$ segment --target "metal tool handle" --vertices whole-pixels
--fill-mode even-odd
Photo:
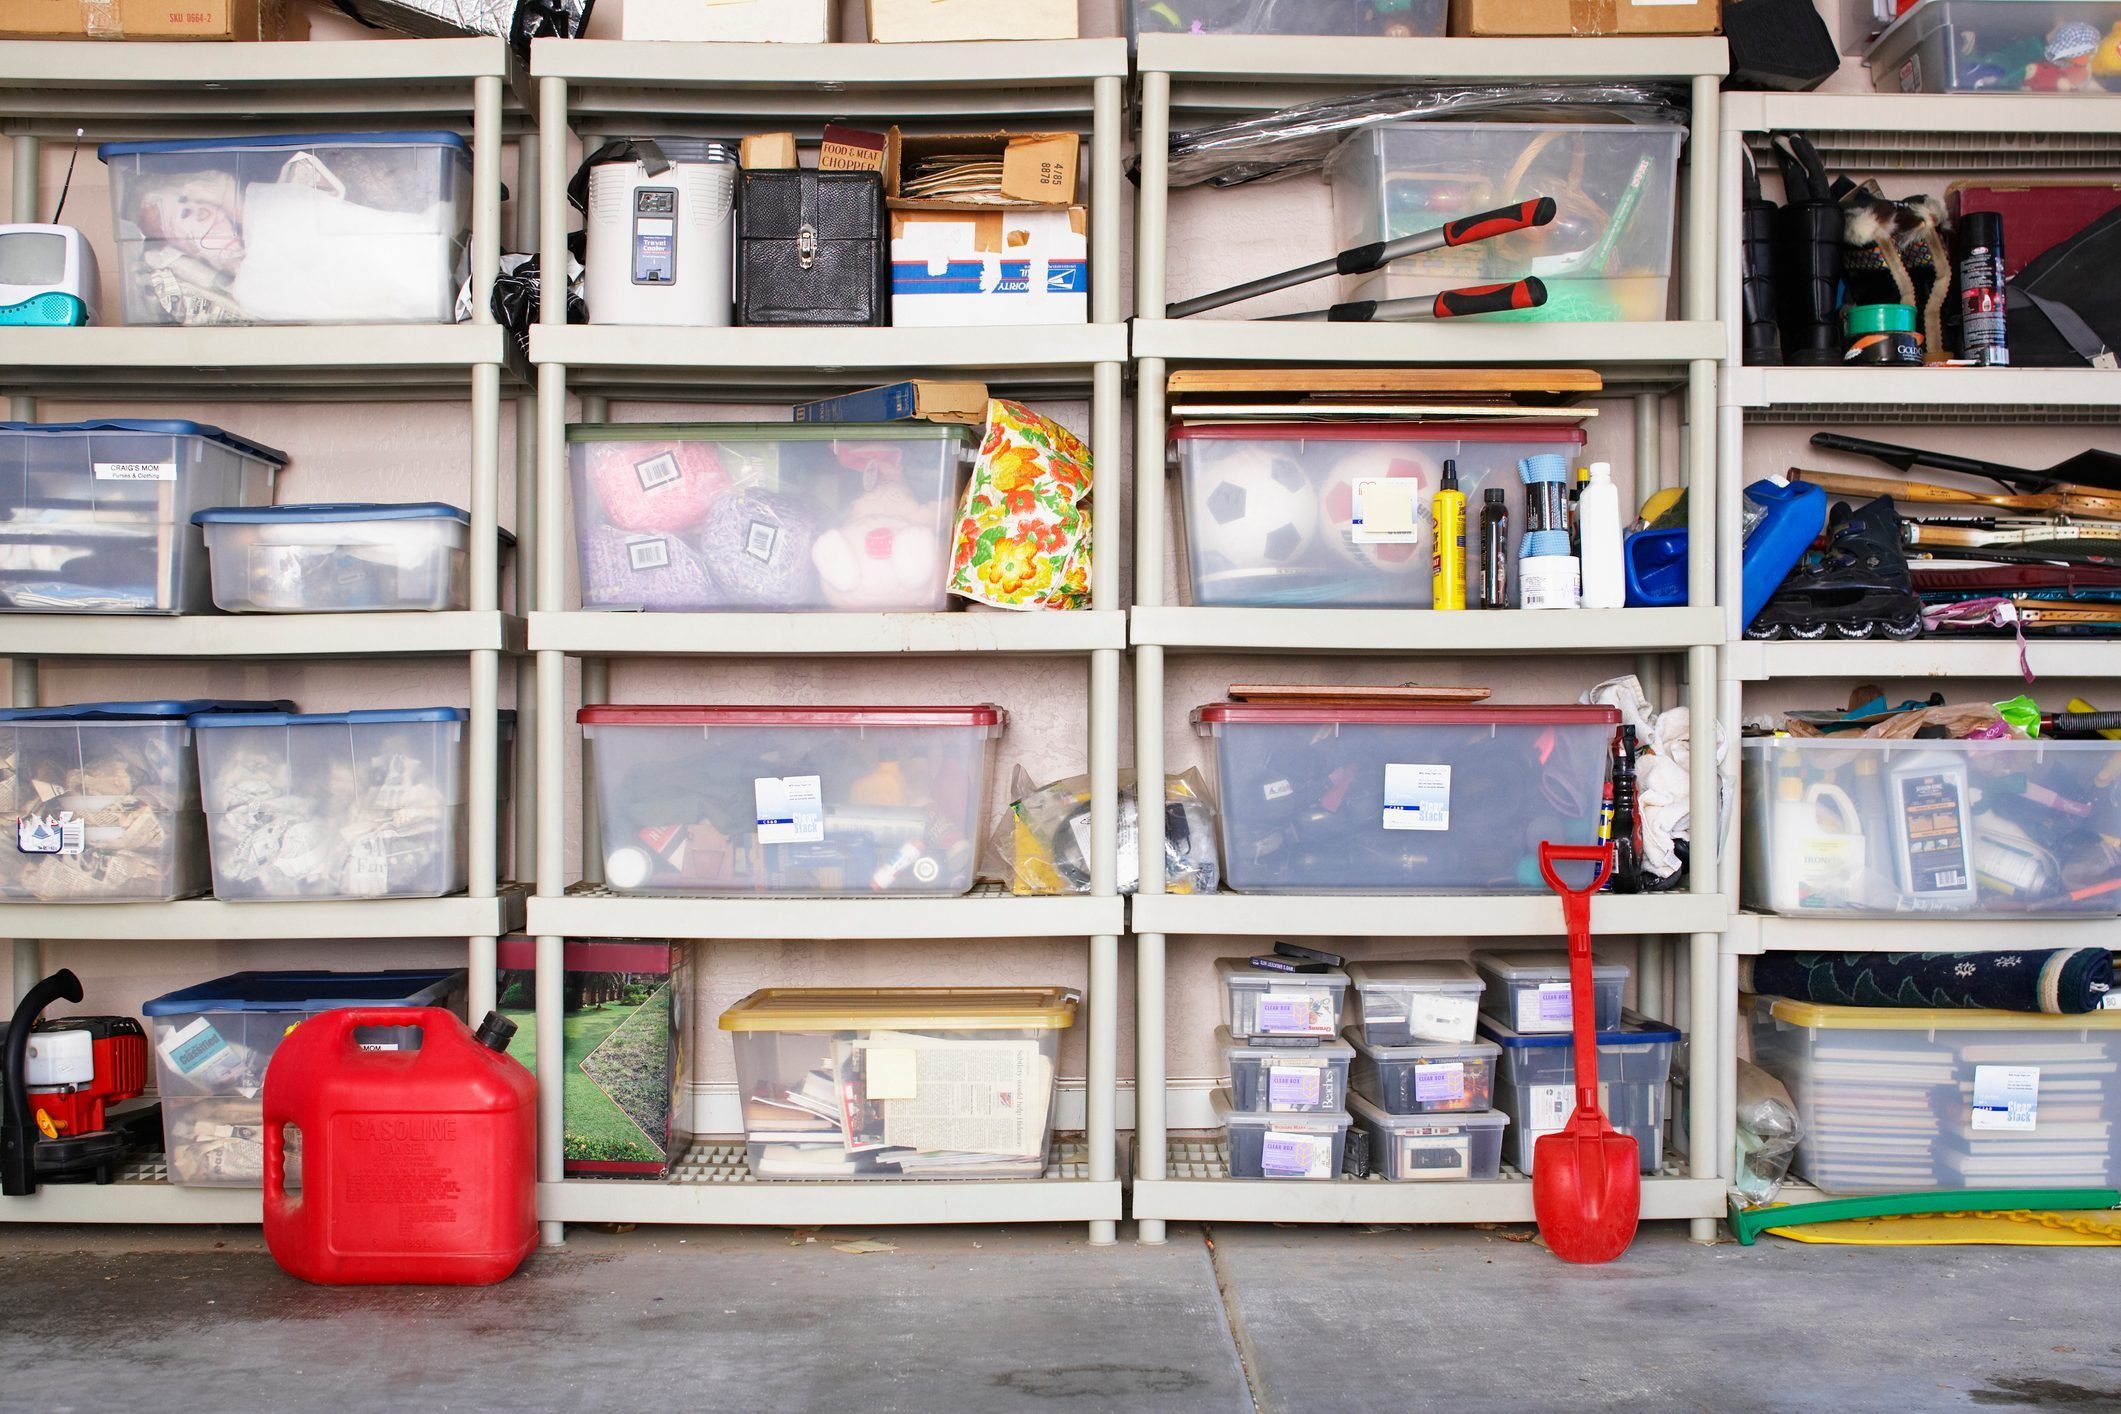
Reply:
[[[2121,729],[2121,711],[2055,713],[2047,719],[2048,729],[2059,735],[2092,735]]]
[[[1830,432],[1818,432],[1810,439],[1814,446],[1870,458],[1905,472],[1922,467],[1979,477],[2011,486],[2039,487],[2054,484],[2049,479],[2017,469],[1979,460]]]

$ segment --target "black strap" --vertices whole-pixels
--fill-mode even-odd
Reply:
[[[590,169],[597,165],[633,162],[639,162],[650,176],[659,176],[673,165],[658,144],[651,139],[637,139],[620,139],[608,141],[585,157],[570,180],[567,189],[568,200],[575,209],[586,213]]]

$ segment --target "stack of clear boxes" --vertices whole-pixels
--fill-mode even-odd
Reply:
[[[1355,1054],[1350,1076],[1352,1116],[1370,1138],[1370,1171],[1390,1181],[1494,1180],[1499,1178],[1505,1116],[1493,1111],[1499,1047],[1476,1037],[1483,983],[1468,964],[1456,960],[1358,962],[1347,966],[1358,1018],[1344,1033]]]
[[[1351,1119],[1347,1106],[1350,1067],[1355,1049],[1338,1038],[1339,1022],[1350,979],[1340,968],[1298,973],[1255,967],[1249,958],[1223,958],[1215,964],[1225,998],[1226,1024],[1217,1030],[1217,1042],[1228,1063],[1231,1085],[1212,1096],[1216,1117],[1227,1133],[1230,1177],[1330,1181],[1341,1174]]]

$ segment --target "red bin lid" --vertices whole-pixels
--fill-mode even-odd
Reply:
[[[1299,703],[1247,703],[1227,702],[1203,705],[1192,713],[1193,722],[1225,723],[1447,726],[1456,725],[1619,725],[1621,717],[1617,709],[1601,706],[1569,705],[1505,705],[1468,707],[1394,706],[1337,706]]]

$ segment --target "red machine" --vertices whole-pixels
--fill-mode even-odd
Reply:
[[[278,1048],[264,1077],[264,1232],[272,1255],[289,1274],[320,1284],[491,1284],[510,1275],[537,1243],[534,1168],[535,1084],[529,1070],[504,1053],[515,1024],[490,1013],[475,1036],[454,1014],[439,1008],[344,1008],[306,1020]],[[301,1191],[287,1191],[284,1133],[291,1124],[301,1133]],[[362,1031],[420,1034],[419,1044],[363,1049]]]
[[[75,1016],[40,1022],[35,1019],[53,1001],[81,1001],[84,992],[74,973],[63,969],[35,985],[13,1013],[0,1054],[0,1086],[4,1086],[4,1116],[0,1116],[0,1192],[12,1197],[32,1195],[40,1182],[81,1181],[111,1182],[118,1166],[136,1146],[159,1138],[159,1105],[133,1103],[146,1087],[149,1064],[148,1044],[139,1022],[127,1017]]]
[[[46,1139],[105,1130],[108,1106],[140,1096],[146,1088],[149,1066],[148,1044],[140,1023],[128,1016],[75,1016],[37,1022],[28,1042],[26,1080],[33,1120]]]

